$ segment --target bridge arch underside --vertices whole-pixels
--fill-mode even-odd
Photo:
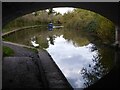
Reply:
[[[21,2],[23,3],[19,2],[20,3],[16,2],[3,2],[2,5],[3,8],[2,9],[3,25],[3,26],[10,21],[16,18],[24,15],[35,11],[42,10],[50,8],[59,7],[71,7],[84,9],[92,11],[97,13],[107,18],[117,25],[118,25],[118,10],[119,12],[118,3],[116,2],[112,3],[108,2],[104,2],[98,3],[100,2],[93,2],[95,3],[91,2]]]
[[[113,22],[116,26],[120,27],[119,25],[120,21],[118,17],[119,17],[119,3],[115,2],[114,3],[112,2],[113,3],[107,2],[101,2],[103,3],[95,2],[96,3],[91,2],[87,3],[89,2],[39,2],[41,3],[37,2],[28,2],[30,3],[26,2],[24,2],[20,3],[22,2],[17,3],[13,2],[15,3],[9,2],[10,3],[6,2],[3,2],[2,5],[2,19],[3,27],[9,22],[14,19],[18,17],[23,16],[23,15],[31,13],[35,11],[42,10],[50,8],[61,7],[69,7],[80,8],[92,11],[97,13],[107,18]],[[118,72],[116,75],[116,68],[113,68],[113,72],[112,70],[111,73],[105,77],[100,81],[96,84],[96,86],[93,85],[93,87],[111,87],[113,86],[114,88],[118,86],[118,84],[116,80],[119,78],[117,78],[118,74]],[[120,31],[119,29],[118,36],[120,36],[119,31],[120,33]],[[115,78],[112,77],[115,76]],[[112,81],[113,79],[113,83]],[[114,83],[114,87],[113,85]],[[120,42],[120,39],[119,40]],[[115,82],[116,81],[116,84]]]

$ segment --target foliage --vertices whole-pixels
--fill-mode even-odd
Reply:
[[[115,27],[113,23],[109,20],[102,16],[96,13],[86,10],[76,8],[71,12],[68,11],[68,12],[63,15],[60,15],[62,14],[56,12],[51,8],[52,9],[48,9],[48,11],[44,10],[42,10],[29,14],[26,15],[18,18],[12,21],[3,28],[3,32],[6,32],[16,28],[25,26],[42,25],[47,25],[51,20],[54,24],[55,25],[59,25],[63,24],[64,27],[69,29],[78,30],[82,30],[88,33],[89,33],[89,35],[97,37],[99,40],[100,41],[107,44],[111,44],[114,43],[115,37]]]
[[[51,11],[55,14],[52,14],[53,16],[50,15],[49,12],[48,12],[45,10],[41,10],[39,11],[25,15],[21,17],[19,17],[14,20],[10,22],[6,25],[3,27],[3,33],[6,32],[10,31],[14,29],[26,26],[41,25],[47,25],[51,20],[51,18],[54,23],[55,25],[59,19],[60,21],[60,19],[62,15],[54,11]]]
[[[87,10],[79,9],[74,9],[74,11],[72,12],[65,13],[62,18],[62,22],[66,28],[81,30],[85,30],[84,31],[89,33],[89,35],[98,37],[100,41],[102,41],[104,43],[109,44],[114,43],[115,37],[115,27],[113,23],[111,21],[104,17],[98,14]]]
[[[95,65],[89,64],[89,67],[87,68],[83,67],[81,71],[82,76],[85,81],[84,84],[85,87],[87,87],[95,83],[96,82],[105,75],[113,68],[114,62],[114,55],[113,57],[114,53],[114,50],[113,49],[109,49],[106,47],[99,47],[93,46],[91,49],[92,53],[93,51],[97,51],[98,49],[98,54],[93,56],[92,60],[94,64]]]
[[[14,51],[10,48],[6,46],[3,46],[3,57],[8,56],[13,56],[14,55]]]

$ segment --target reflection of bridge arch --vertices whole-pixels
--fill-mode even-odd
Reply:
[[[120,21],[120,19],[118,18],[119,16],[119,12],[118,14],[119,9],[119,5],[118,4],[120,3],[108,3],[110,2],[106,3],[108,2],[101,3],[95,2],[96,3],[90,2],[92,3],[84,2],[75,2],[71,3],[67,2],[61,2],[41,3],[35,2],[37,3],[26,3],[28,2],[20,3],[21,2],[17,3],[9,3],[11,2],[7,3],[8,2],[4,3],[6,2],[2,3],[2,7],[3,11],[2,9],[3,13],[2,14],[3,26],[9,22],[10,21],[20,16],[22,16],[26,14],[31,13],[31,12],[45,9],[55,7],[72,7],[85,9],[93,11],[102,15],[114,22],[114,23],[116,26],[119,26]],[[120,38],[119,40],[120,34],[120,32],[119,27],[117,27],[119,28],[115,30],[117,31],[116,33],[117,39],[120,44]],[[110,83],[109,81],[110,85],[112,85],[112,82],[110,79],[111,82]],[[111,78],[108,78],[104,80],[108,80]],[[105,82],[104,85],[107,85]],[[113,76],[112,78],[114,78]],[[102,81],[101,83],[103,83]],[[101,87],[100,85],[99,87]],[[113,83],[114,85],[114,82]]]

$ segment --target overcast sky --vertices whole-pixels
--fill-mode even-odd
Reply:
[[[63,8],[53,8],[53,10],[56,10],[54,11],[59,12],[63,15],[65,12],[71,11],[75,8],[70,7],[72,8],[65,7]]]

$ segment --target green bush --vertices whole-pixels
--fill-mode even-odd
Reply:
[[[14,55],[14,51],[10,48],[6,46],[3,46],[3,57],[9,56],[13,56]]]
[[[65,16],[62,17],[62,21],[64,25],[66,28],[76,30],[74,29],[81,30],[88,33],[90,36],[94,36],[98,38],[101,42],[102,40],[102,43],[110,44],[114,43],[115,37],[115,26],[111,21],[104,17],[98,14],[87,10],[79,9],[74,9],[74,11],[73,12],[69,12],[63,15]]]

